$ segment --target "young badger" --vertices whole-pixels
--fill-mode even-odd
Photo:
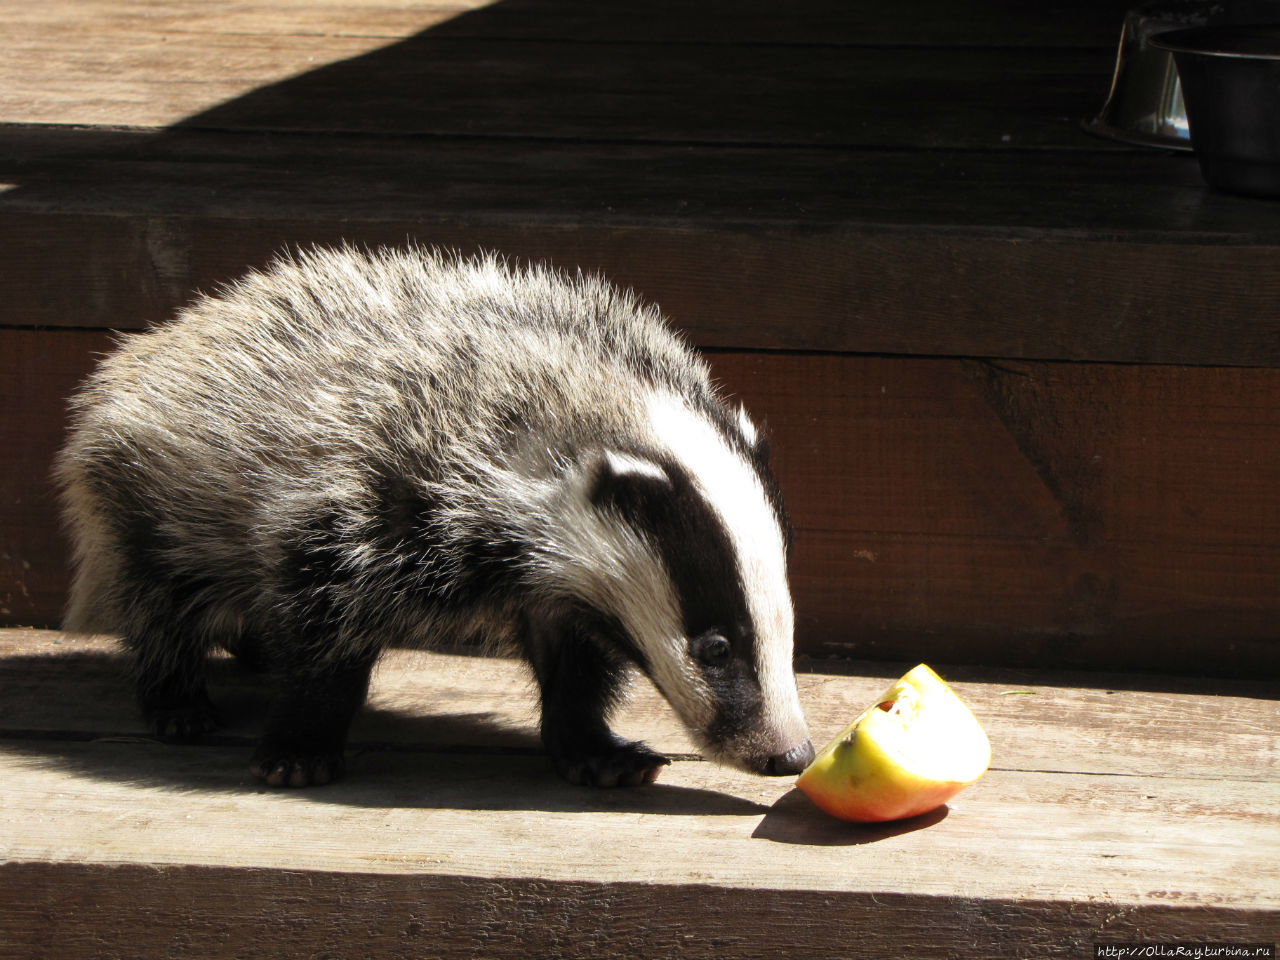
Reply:
[[[279,673],[280,691],[250,769],[273,786],[322,784],[340,775],[346,733],[383,647],[443,638],[514,642],[531,666],[541,691],[541,735],[560,775],[576,783],[604,786],[648,782],[668,760],[641,743],[622,740],[607,725],[632,663],[648,675],[711,755],[760,774],[798,773],[812,757],[791,668],[793,615],[786,578],[787,526],[761,438],[742,409],[731,410],[717,397],[705,367],[667,327],[659,312],[600,280],[537,268],[512,269],[492,257],[465,260],[415,249],[397,252],[314,251],[283,260],[184,310],[174,323],[126,339],[73,400],[73,428],[57,467],[77,563],[65,625],[71,630],[119,633],[135,659],[137,699],[158,735],[191,740],[216,725],[203,674],[205,654],[215,645]]]

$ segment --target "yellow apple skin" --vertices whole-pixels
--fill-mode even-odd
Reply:
[[[990,761],[990,743],[979,722],[949,686],[928,666],[922,664],[907,673],[814,758],[795,783],[822,810],[841,819],[864,822],[879,822],[913,817],[936,809],[986,771]]]

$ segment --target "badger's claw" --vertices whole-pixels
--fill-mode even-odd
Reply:
[[[168,742],[189,742],[197,740],[216,729],[218,725],[215,709],[207,696],[201,695],[184,704],[150,704],[144,707],[144,719],[151,731],[159,738]]]
[[[306,754],[294,752],[283,753],[265,750],[259,750],[250,763],[250,773],[270,786],[297,788],[311,786],[322,786],[341,778],[344,771],[344,759],[341,753]]]
[[[556,771],[562,777],[574,785],[599,787],[638,786],[655,781],[662,767],[670,764],[669,758],[655,752],[640,742],[619,741],[606,751],[584,755],[559,755],[554,757]]]

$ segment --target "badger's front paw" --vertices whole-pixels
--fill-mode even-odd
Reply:
[[[559,753],[553,753],[555,768],[559,775],[575,785],[601,787],[636,786],[655,781],[662,767],[670,764],[670,760],[647,747],[643,742],[617,740],[594,751]]]
[[[294,788],[325,785],[341,778],[345,768],[342,750],[314,752],[264,744],[255,753],[250,764],[250,773],[270,786]]]

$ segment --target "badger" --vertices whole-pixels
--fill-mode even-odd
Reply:
[[[653,306],[595,276],[417,247],[371,250],[344,248],[298,250],[186,306],[170,322],[125,337],[72,398],[68,438],[54,466],[75,558],[65,625],[71,631],[118,634],[131,657],[137,699],[151,731],[165,740],[196,740],[217,725],[204,674],[208,654],[218,647],[273,673],[279,685],[249,769],[272,787],[323,784],[341,776],[348,728],[366,696],[372,667],[386,646],[473,643],[511,647],[527,661],[540,698],[542,742],[562,778],[586,786],[636,785],[653,780],[669,758],[612,732],[608,721],[637,668],[651,679],[709,757],[759,774],[797,773],[813,759],[792,669],[793,609],[786,576],[790,531],[762,434],[742,408],[725,402],[704,364]]]

